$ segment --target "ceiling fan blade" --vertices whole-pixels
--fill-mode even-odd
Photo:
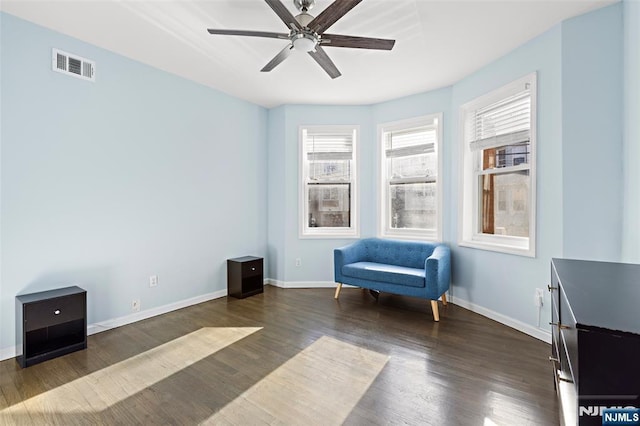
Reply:
[[[353,8],[363,0],[336,0],[331,4],[325,10],[308,24],[308,27],[317,33],[322,33]]]
[[[335,65],[326,53],[320,46],[316,46],[316,51],[310,51],[309,53],[313,58],[329,75],[333,79],[338,78],[341,74]]]
[[[288,57],[291,53],[293,49],[292,45],[288,45],[281,51],[267,64],[261,69],[261,72],[269,72]]]
[[[324,47],[335,47],[358,48],[366,49],[387,50],[392,50],[396,40],[375,38],[328,34],[323,34],[322,37],[321,42]]]
[[[279,0],[265,0],[266,2],[280,18],[285,24],[289,29],[302,29],[302,28],[295,18],[282,2]]]
[[[235,30],[223,30],[210,29],[206,30],[211,34],[216,35],[230,35],[243,36],[264,37],[269,38],[288,39],[288,34],[280,33],[269,32],[257,31]]]

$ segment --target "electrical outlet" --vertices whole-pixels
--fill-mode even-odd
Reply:
[[[295,261],[295,265],[296,267],[300,267],[301,265],[301,258],[296,258]]]
[[[131,311],[134,312],[139,312],[140,310],[140,300],[138,299],[133,299],[131,305]]]
[[[154,287],[158,285],[158,277],[157,275],[153,275],[149,277],[149,287]]]
[[[538,307],[540,307],[543,305],[544,295],[544,290],[540,288],[536,288],[535,292],[534,301],[534,305]]]

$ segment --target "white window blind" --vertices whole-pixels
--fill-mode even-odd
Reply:
[[[351,173],[351,161],[353,157],[354,134],[351,130],[343,133],[331,133],[315,132],[303,130],[304,144],[309,170],[308,180],[313,181],[349,181]]]
[[[404,157],[435,152],[435,146],[437,135],[435,128],[426,126],[411,129],[407,129],[395,132],[391,131],[385,134],[385,152],[386,158],[395,158]]]
[[[475,151],[528,142],[530,141],[531,114],[531,96],[528,86],[524,91],[477,110],[473,114],[469,114],[468,119],[472,121],[468,123],[471,130],[473,139],[470,143],[470,151]]]
[[[353,133],[344,134],[314,133],[305,132],[305,145],[308,161],[321,161],[344,160],[351,160],[353,151]]]

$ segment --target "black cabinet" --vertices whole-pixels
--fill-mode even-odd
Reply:
[[[602,425],[602,410],[609,407],[631,407],[640,408],[640,265],[561,259],[553,259],[551,266],[552,334],[552,351],[551,360],[554,366],[554,377],[559,399],[561,423],[565,425]]]
[[[263,292],[263,258],[251,256],[246,256],[227,260],[227,273],[228,295],[237,298],[243,298]]]
[[[87,348],[86,291],[76,286],[64,288],[41,292],[16,296],[16,320],[17,360],[21,367],[27,367],[49,359],[82,349]]]

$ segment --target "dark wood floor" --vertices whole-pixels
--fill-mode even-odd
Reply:
[[[0,362],[0,424],[197,424],[206,421],[284,364],[325,335],[388,356],[388,361],[363,394],[356,396],[355,407],[346,414],[344,424],[477,425],[557,425],[558,411],[548,358],[549,345],[452,304],[440,308],[440,323],[434,323],[428,301],[384,294],[376,301],[360,289],[343,288],[339,301],[333,300],[333,289],[283,289],[266,286],[265,293],[241,300],[222,298],[91,336],[88,349],[21,370],[13,359]],[[262,329],[184,368],[102,410],[70,410],[46,402],[46,395],[75,381],[193,332],[203,327],[258,327]],[[41,398],[40,409],[17,410],[24,402]],[[280,423],[248,416],[243,424]],[[328,424],[319,411],[311,424]]]

